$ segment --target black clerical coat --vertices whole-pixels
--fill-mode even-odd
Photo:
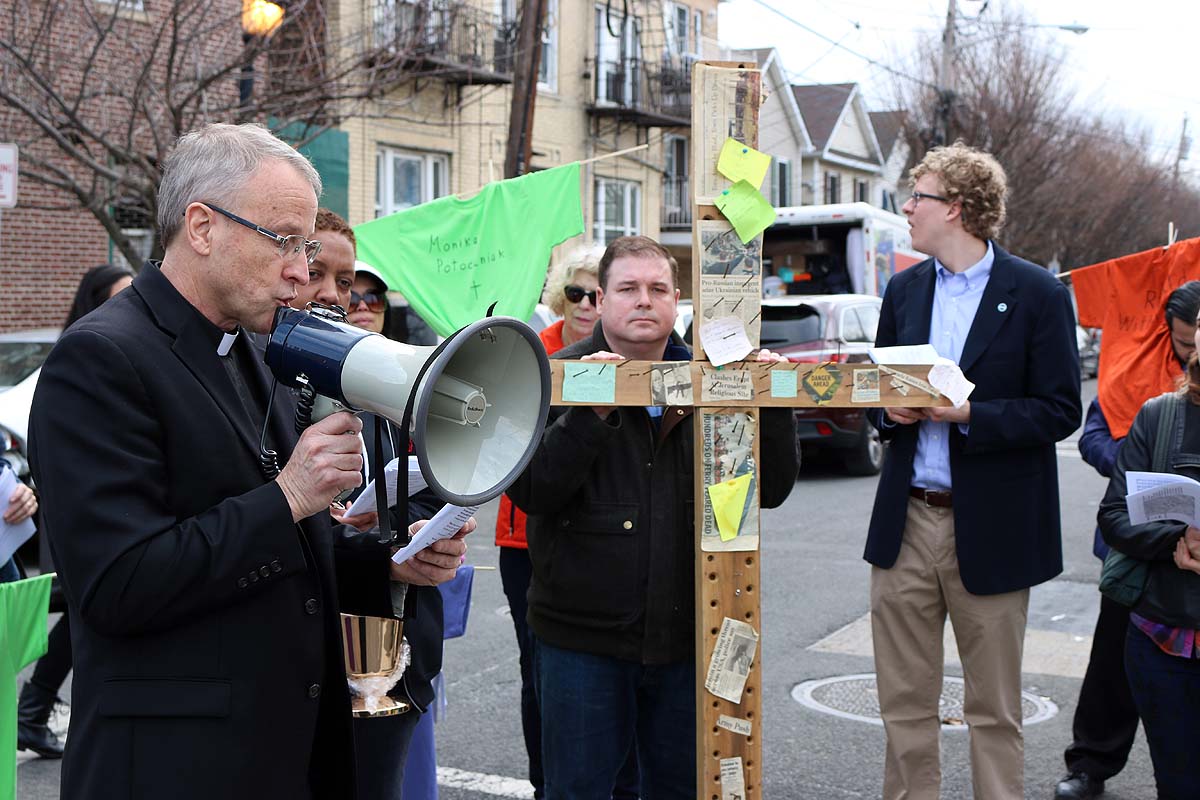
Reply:
[[[352,739],[348,695],[341,655],[338,611],[390,616],[387,548],[362,537],[334,540],[326,510],[296,525],[278,484],[264,479],[256,456],[263,418],[252,418],[215,351],[221,333],[180,295],[155,265],[146,265],[132,287],[65,332],[43,368],[31,412],[31,461],[42,498],[43,520],[68,598],[75,658],[71,726],[62,772],[62,798],[348,798],[354,795]],[[289,398],[278,391],[267,440],[285,462],[295,442]],[[243,338],[239,355],[251,396],[264,405],[270,378]]]

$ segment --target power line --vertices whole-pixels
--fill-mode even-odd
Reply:
[[[822,40],[870,64],[897,76],[914,82],[921,85],[935,90],[939,88],[930,82],[918,77],[910,75],[848,47],[814,29],[774,7],[763,0],[752,0],[757,4]]]

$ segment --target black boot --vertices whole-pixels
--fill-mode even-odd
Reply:
[[[57,698],[54,692],[46,690],[32,682],[26,682],[20,694],[18,710],[18,750],[30,750],[45,758],[62,758],[65,749],[47,725],[54,704]]]

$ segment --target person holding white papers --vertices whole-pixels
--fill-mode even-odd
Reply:
[[[0,459],[0,477],[7,476],[14,480],[14,485],[8,497],[3,514],[4,537],[0,539],[7,551],[11,545],[12,552],[0,553],[0,582],[9,582],[20,579],[21,573],[16,561],[15,550],[30,537],[21,530],[26,522],[32,518],[38,507],[36,495],[29,487],[15,479],[15,475],[7,461]]]
[[[1187,361],[1185,389],[1150,400],[1141,408],[1121,445],[1097,519],[1106,544],[1128,557],[1144,560],[1148,566],[1145,587],[1129,614],[1124,653],[1125,669],[1133,699],[1144,728],[1154,768],[1158,797],[1168,800],[1196,797],[1195,727],[1200,715],[1200,528],[1169,520],[1133,525],[1126,499],[1132,472],[1153,470],[1160,418],[1170,403],[1175,405],[1175,422],[1169,436],[1170,450],[1166,460],[1174,474],[1200,480],[1200,364],[1194,351]]]
[[[953,625],[966,678],[965,718],[969,728],[974,795],[989,800],[1019,800],[1024,797],[1020,668],[1030,587],[1053,577],[1063,569],[1055,443],[1069,435],[1081,422],[1080,382],[1073,310],[1068,290],[1047,270],[1006,253],[995,241],[1005,218],[1006,175],[998,162],[989,154],[958,144],[929,151],[912,172],[914,191],[902,209],[911,224],[913,247],[934,257],[899,273],[889,282],[883,299],[876,344],[880,346],[927,344],[958,365],[974,389],[959,407],[873,409],[867,414],[888,444],[863,556],[871,563],[871,616],[880,708],[887,736],[883,798],[936,798],[940,785],[939,748],[944,626],[948,615]]]
[[[442,596],[436,587],[410,583],[394,594],[394,607],[402,612],[405,620],[404,637],[410,646],[411,662],[391,694],[409,703],[411,711],[390,717],[353,719],[358,800],[383,800],[401,795],[408,748],[419,721],[434,701],[433,679],[440,672],[442,659]],[[337,213],[323,207],[317,211],[314,237],[322,241],[322,249],[309,269],[309,285],[299,287],[292,307],[301,308],[314,301],[347,309],[349,323],[375,333],[384,333],[387,310],[387,283],[373,267],[356,260],[356,241],[352,227]],[[375,489],[368,484],[375,474],[372,464],[376,427],[383,424],[384,463],[396,459],[395,444],[400,438],[396,426],[374,414],[363,412],[361,436],[366,444],[363,462],[363,483],[348,496],[348,503]],[[395,507],[389,508],[391,530],[402,531],[418,520],[432,518],[442,504],[433,492],[425,488],[409,499],[407,519],[401,520]],[[371,530],[377,526],[377,510],[351,516],[342,508],[334,506],[335,533],[349,538],[359,530]]]

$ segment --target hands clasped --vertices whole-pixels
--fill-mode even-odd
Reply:
[[[925,420],[953,423],[968,424],[970,419],[970,402],[966,401],[962,407],[944,407],[938,406],[921,408],[905,407],[891,407],[886,409],[886,416],[895,423],[903,425],[913,424]]]
[[[287,464],[276,479],[290,507],[294,520],[298,521],[328,508],[334,497],[344,490],[356,487],[362,483],[362,468],[361,439],[357,435],[362,429],[362,421],[348,412],[338,412],[310,426],[301,436]]]

